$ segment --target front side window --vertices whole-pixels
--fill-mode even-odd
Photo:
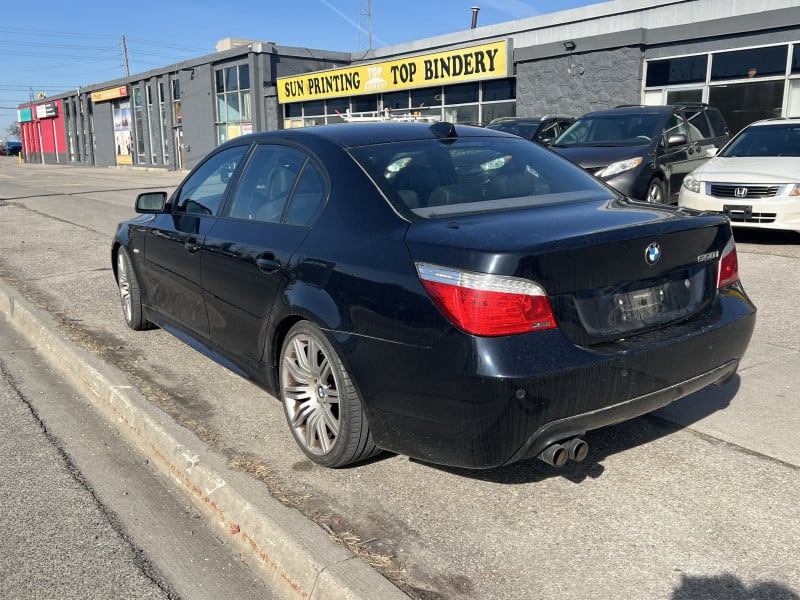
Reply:
[[[227,187],[239,163],[247,150],[246,144],[229,148],[212,156],[196,169],[183,184],[174,203],[173,212],[207,216],[218,214]]]

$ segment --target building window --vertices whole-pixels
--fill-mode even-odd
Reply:
[[[507,100],[515,100],[516,96],[515,87],[516,80],[512,78],[487,81],[483,83],[483,102]]]
[[[378,95],[371,95],[357,96],[352,98],[351,109],[353,113],[374,112],[378,110]]]
[[[178,126],[182,125],[181,95],[180,79],[176,79],[172,81],[172,109],[173,125]]]
[[[169,155],[168,132],[169,132],[166,108],[166,102],[164,82],[158,82],[158,103],[159,121],[161,129],[161,153],[162,163],[165,165],[169,165]]]
[[[144,140],[143,105],[142,92],[141,88],[134,88],[134,114],[135,136],[135,141],[137,152],[137,163],[141,164],[146,161],[146,157]]]
[[[215,85],[217,113],[216,129],[217,133],[217,143],[221,144],[240,135],[252,132],[251,99],[249,69],[248,65],[231,66],[215,70]]]
[[[708,54],[699,55],[652,61],[647,64],[646,86],[650,87],[694,83],[704,83],[706,78],[708,59]]]
[[[155,109],[154,104],[154,99],[152,91],[152,87],[149,83],[146,87],[147,113],[147,117],[149,128],[150,151],[151,157],[151,164],[158,164],[159,131],[160,125],[154,114]]]
[[[401,91],[399,92],[394,92],[383,94],[383,107],[391,110],[400,109],[405,109],[409,108],[409,91]]]
[[[727,79],[740,79],[771,76],[783,76],[786,71],[787,54],[788,46],[782,45],[717,53],[712,56],[711,81],[717,81]]]

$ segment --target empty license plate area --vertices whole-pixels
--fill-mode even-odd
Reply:
[[[712,300],[715,292],[714,286],[715,264],[679,270],[649,282],[639,282],[639,288],[630,283],[575,295],[574,304],[583,327],[595,342],[613,339],[622,335],[643,331],[689,317],[699,311]]]
[[[667,294],[669,283],[665,285],[626,293],[618,294],[615,299],[619,313],[616,320],[621,323],[635,321],[649,321],[665,309],[665,299]]]

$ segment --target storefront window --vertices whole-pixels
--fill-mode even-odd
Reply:
[[[515,85],[516,80],[512,78],[504,79],[487,81],[483,83],[483,101],[487,102],[505,100],[513,100],[516,98]]]
[[[493,119],[504,117],[511,117],[516,116],[516,102],[497,102],[499,103],[482,104],[482,124],[489,124]]]
[[[240,65],[221,68],[215,71],[215,84],[217,112],[217,121],[216,125],[217,137],[217,143],[221,144],[240,135],[252,132],[250,82],[248,65]]]
[[[399,92],[394,92],[383,94],[382,98],[383,102],[382,104],[384,108],[388,108],[392,110],[409,108],[409,91],[401,91]]]
[[[378,110],[378,95],[366,95],[364,96],[356,96],[352,98],[352,105],[351,109],[353,113],[374,112]]]
[[[308,116],[325,115],[325,103],[322,99],[317,101],[311,101],[302,103],[303,113],[304,116]]]
[[[712,86],[709,91],[709,104],[720,109],[727,122],[731,135],[736,133],[747,125],[757,120],[781,116],[785,80],[778,81],[766,81],[742,83],[728,85]]]
[[[448,105],[478,102],[478,83],[468,83],[464,84],[452,85],[444,87],[444,103]]]
[[[739,79],[772,76],[781,76],[785,74],[787,57],[787,45],[782,45],[717,53],[712,56],[711,80],[715,81],[727,79]]]
[[[441,106],[441,88],[438,87],[434,88],[425,88],[411,91],[411,104],[413,108],[424,107]]]

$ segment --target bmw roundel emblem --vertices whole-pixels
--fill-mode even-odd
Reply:
[[[661,256],[661,248],[659,243],[653,242],[646,248],[645,253],[645,259],[648,265],[652,265],[656,264],[659,260]]]

